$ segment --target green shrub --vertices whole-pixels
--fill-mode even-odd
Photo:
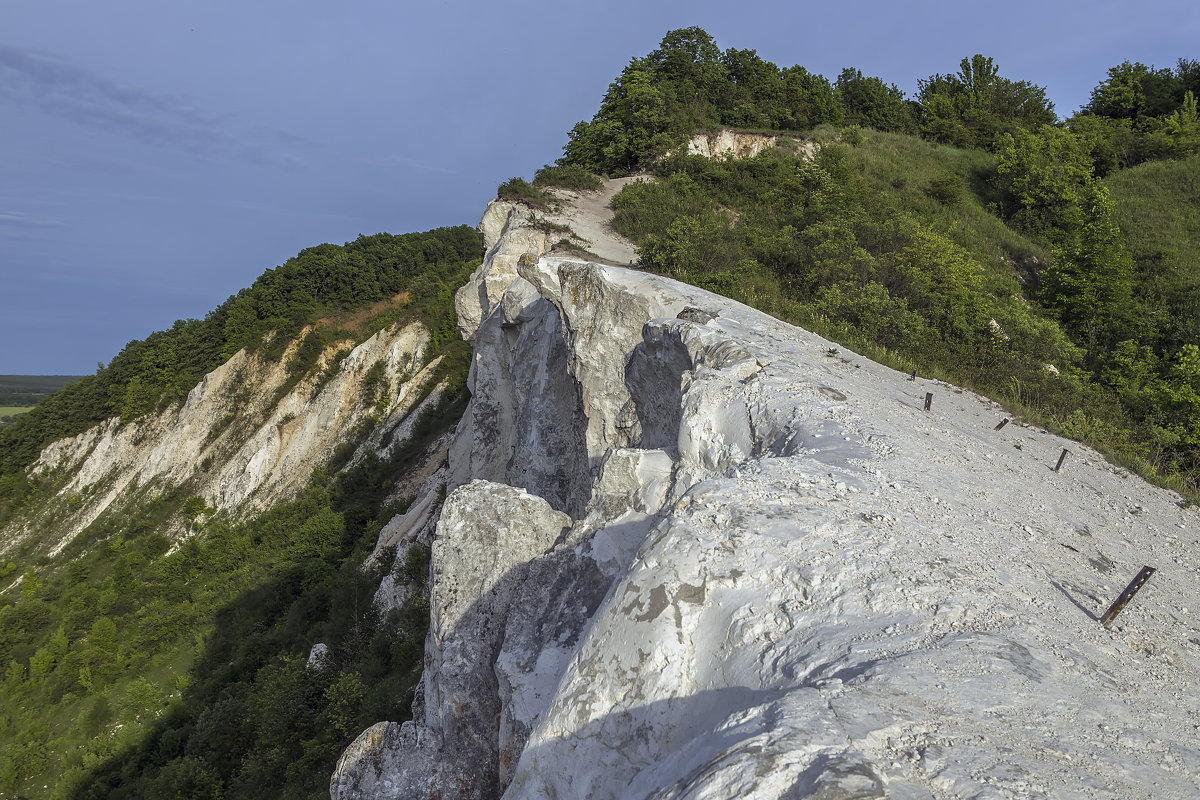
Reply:
[[[942,205],[952,207],[959,205],[962,201],[965,193],[965,186],[963,181],[958,175],[950,174],[944,174],[933,179],[926,190],[928,195]]]
[[[550,205],[551,199],[548,194],[519,177],[513,177],[499,185],[497,189],[497,197],[502,200],[521,203],[543,209]]]
[[[535,173],[533,186],[538,188],[551,187],[559,187],[576,191],[591,191],[600,189],[603,184],[602,178],[577,165],[554,166],[546,165]]]
[[[863,139],[862,129],[857,126],[848,126],[842,129],[841,137],[842,142],[851,146],[856,146],[862,143]]]

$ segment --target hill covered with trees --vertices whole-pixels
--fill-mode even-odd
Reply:
[[[1200,268],[1195,251],[1200,166],[1199,63],[1181,58],[1172,70],[1125,62],[1111,68],[1079,113],[1060,121],[1041,85],[1003,77],[992,59],[979,54],[963,58],[957,71],[921,79],[916,97],[849,67],[832,82],[799,66],[780,68],[749,50],[720,50],[706,31],[690,28],[669,32],[654,52],[632,60],[608,89],[595,116],[572,129],[558,165],[612,175],[649,170],[656,180],[631,184],[614,201],[617,228],[638,242],[642,266],[725,293],[889,361],[972,386],[1067,434],[1099,447],[1142,473],[1195,496],[1200,484],[1200,336],[1196,328]],[[723,126],[791,133],[821,142],[815,159],[784,144],[753,159],[715,161],[682,153],[690,134]]]
[[[594,117],[573,127],[560,163],[579,166],[603,174],[619,174],[649,167],[658,156],[685,141],[692,132],[719,127],[804,132],[821,125],[864,127],[886,132],[916,134],[931,141],[962,147],[995,149],[1007,135],[1013,136],[1059,122],[1044,88],[1029,81],[1004,78],[992,59],[979,54],[963,58],[957,71],[919,79],[917,96],[909,98],[896,86],[848,66],[832,81],[799,65],[783,68],[759,57],[754,50],[720,49],[710,35],[698,27],[670,31],[652,53],[631,60],[605,94]],[[1100,175],[1149,160],[1195,154],[1200,146],[1196,99],[1200,92],[1200,62],[1180,59],[1174,69],[1157,69],[1128,61],[1110,69],[1086,106],[1063,124],[1091,157]]]
[[[0,522],[55,525],[55,502],[78,507],[89,488],[65,492],[70,474],[29,474],[26,468],[44,444],[116,416],[125,424],[181,400],[202,377],[239,349],[248,347],[269,362],[285,359],[291,385],[318,386],[328,371],[320,357],[337,346],[332,365],[377,331],[418,320],[431,334],[426,359],[441,358],[425,390],[441,393],[408,421],[408,436],[385,454],[347,462],[371,427],[350,430],[328,464],[314,471],[299,495],[250,517],[209,508],[190,482],[140,487],[92,522],[55,557],[36,545],[9,548],[0,568],[0,797],[308,797],[325,794],[336,757],[362,728],[378,720],[405,715],[420,671],[427,612],[419,591],[405,607],[384,615],[370,603],[380,579],[394,568],[386,555],[375,569],[362,568],[384,524],[412,499],[392,497],[398,482],[463,412],[469,348],[456,333],[452,294],[478,264],[483,240],[473,228],[461,226],[414,234],[365,236],[341,246],[325,244],[305,249],[200,320],[188,320],[129,345],[108,365],[56,393],[0,435]],[[423,584],[426,552],[417,547],[393,570],[399,584]],[[319,667],[306,667],[307,650],[318,640],[329,648]],[[190,534],[181,541],[165,533],[182,516]],[[367,396],[358,404],[379,407],[379,399]]]
[[[252,284],[200,319],[178,320],[171,329],[152,333],[146,339],[133,341],[96,373],[73,382],[0,431],[0,524],[9,506],[20,503],[31,489],[23,472],[47,443],[76,434],[114,415],[126,422],[173,402],[181,401],[200,379],[242,348],[263,349],[276,359],[305,326],[406,293],[402,314],[424,318],[434,333],[435,346],[457,338],[451,296],[464,275],[462,265],[479,256],[482,245],[478,231],[464,225],[422,233],[366,235],[344,245],[323,244],[308,248],[278,267],[266,271]],[[316,326],[305,339],[293,367],[297,375],[309,369],[325,344],[345,332],[327,324]],[[377,315],[366,322],[377,329],[396,318]],[[348,332],[352,338],[361,338],[366,328]]]

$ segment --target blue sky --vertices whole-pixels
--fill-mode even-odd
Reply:
[[[204,313],[304,247],[384,231],[398,233],[477,221],[498,182],[555,160],[573,123],[591,116],[608,84],[631,58],[650,52],[669,29],[699,24],[724,47],[750,48],[780,65],[800,64],[831,78],[850,65],[913,92],[920,77],[956,70],[961,57],[979,52],[994,58],[1003,76],[1043,84],[1061,116],[1083,104],[1108,67],[1127,59],[1171,67],[1179,57],[1200,58],[1200,7],[1190,2],[874,2],[678,2],[671,0],[500,3],[268,0],[167,3],[157,0],[5,0],[0,19],[0,373],[89,374],[130,340]]]

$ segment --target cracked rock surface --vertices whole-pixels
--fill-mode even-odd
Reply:
[[[953,386],[903,375],[725,298],[637,271],[544,256],[538,247],[513,255],[529,238],[512,211],[494,226],[507,277],[481,272],[458,302],[477,302],[471,403],[450,449],[449,494],[434,536],[432,610],[424,687],[413,723],[371,728],[344,756],[332,785],[334,798],[464,797],[550,798],[1192,798],[1200,795],[1200,625],[1200,515],[1080,446],[1019,422],[993,431],[1005,412],[993,402]],[[1144,563],[1159,571],[1110,628],[1096,620]],[[1052,469],[1063,447],[1073,453],[1060,473]]]

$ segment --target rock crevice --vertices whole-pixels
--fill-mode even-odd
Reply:
[[[484,217],[489,259],[457,297],[465,328],[475,338],[471,401],[450,450],[448,497],[433,537],[431,615],[423,689],[410,724],[374,726],[347,751],[330,786],[333,798],[699,798],[1085,796],[1103,798],[1197,796],[1199,706],[1186,688],[1200,680],[1200,626],[1183,610],[1200,604],[1195,574],[1200,518],[1173,495],[1126,476],[1077,443],[1068,473],[1051,469],[1064,440],[1023,424],[992,430],[1003,411],[986,399],[944,384],[918,381],[835,348],[826,340],[707,292],[643,273],[546,255],[523,210],[495,202]],[[1117,627],[1102,629],[1078,598],[1110,598],[1141,564],[1194,565],[1160,571]],[[926,391],[937,392],[936,414],[922,411]],[[1088,555],[1104,552],[1104,571]]]

